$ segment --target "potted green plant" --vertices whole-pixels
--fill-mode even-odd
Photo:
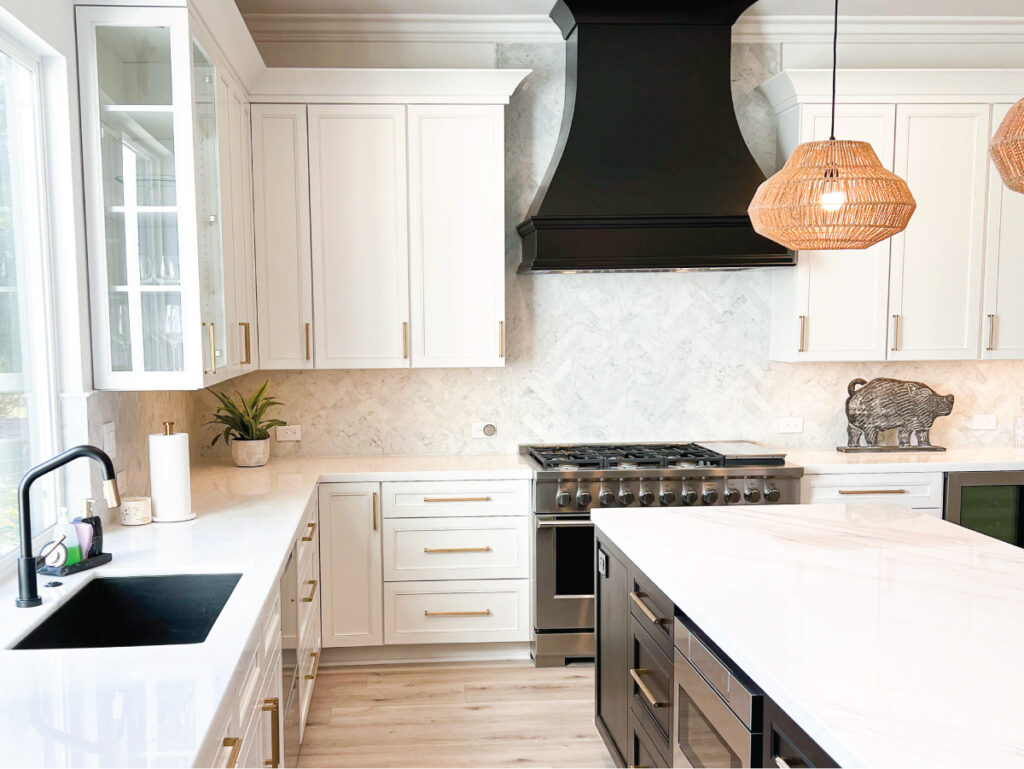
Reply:
[[[238,467],[256,467],[266,465],[270,455],[270,428],[288,424],[283,420],[266,418],[266,412],[271,408],[282,404],[267,393],[269,382],[265,381],[252,396],[246,398],[236,391],[237,401],[224,393],[209,390],[221,402],[208,425],[216,425],[223,429],[212,438],[211,447],[221,439],[230,444],[232,457]]]

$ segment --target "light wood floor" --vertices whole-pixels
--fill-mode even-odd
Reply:
[[[299,767],[612,767],[612,762],[594,726],[593,664],[576,664],[563,668],[535,668],[531,662],[398,665],[367,667],[320,668],[298,763]]]

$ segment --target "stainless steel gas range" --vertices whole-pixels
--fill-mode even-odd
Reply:
[[[532,608],[534,628],[533,655],[537,666],[564,665],[567,660],[594,657],[594,533],[589,511],[593,508],[688,507],[734,505],[790,504],[799,502],[799,487],[803,469],[786,463],[784,454],[766,452],[751,442],[726,443],[541,445],[520,447],[535,470],[533,506],[533,550],[534,578]]]

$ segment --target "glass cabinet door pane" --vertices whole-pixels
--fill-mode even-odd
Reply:
[[[216,73],[214,65],[197,44],[193,43],[193,77],[194,113],[196,132],[196,160],[197,172],[196,185],[199,220],[199,256],[201,289],[201,311],[203,323],[213,324],[214,351],[211,356],[208,335],[204,334],[204,368],[210,369],[212,355],[215,355],[217,367],[227,365],[224,281],[222,254],[218,143],[218,117],[216,107]]]
[[[1012,544],[1020,544],[1020,533],[1018,529],[1019,518],[1021,486],[964,486],[961,491],[961,525],[973,530]]]

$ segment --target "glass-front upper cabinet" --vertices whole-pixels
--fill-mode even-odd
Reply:
[[[90,270],[95,387],[102,389],[197,389],[238,373],[227,366],[217,104],[217,73],[213,62],[191,33],[188,9],[80,6],[77,11],[82,130],[86,181],[86,207]]]

